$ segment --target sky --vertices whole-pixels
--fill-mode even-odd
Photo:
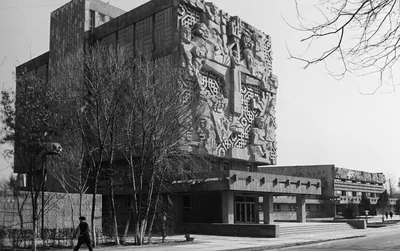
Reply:
[[[233,16],[237,15],[244,20],[272,37],[273,65],[273,73],[278,76],[279,83],[276,113],[278,127],[277,131],[278,151],[278,165],[334,164],[338,167],[373,172],[381,172],[397,181],[400,176],[400,95],[392,91],[391,87],[386,85],[373,95],[361,94],[371,92],[380,84],[377,76],[358,77],[349,75],[339,81],[329,75],[324,65],[316,65],[304,69],[304,63],[290,58],[288,50],[297,55],[303,53],[306,47],[299,41],[307,35],[296,31],[286,23],[297,24],[296,8],[293,0],[278,1],[274,0],[213,0],[216,5]],[[48,51],[49,45],[50,13],[69,1],[67,0],[0,0],[0,89],[15,89],[14,71],[16,66]],[[144,0],[109,0],[110,4],[128,11],[148,1]],[[312,0],[298,0],[299,7],[308,18],[313,19]],[[9,160],[0,157],[0,178],[9,176],[12,171]]]

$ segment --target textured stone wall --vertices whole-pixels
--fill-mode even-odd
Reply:
[[[276,96],[278,84],[277,77],[272,74],[272,59],[271,40],[269,36],[235,16],[231,16],[213,4],[199,0],[181,0],[178,9],[178,23],[180,34],[180,56],[182,65],[194,79],[187,82],[188,90],[200,90],[187,92],[183,99],[191,100],[194,96],[200,96],[201,102],[199,111],[202,115],[199,122],[188,135],[187,139],[193,149],[201,148],[210,154],[215,156],[269,164],[276,164],[276,143],[275,132],[276,128],[275,113]]]
[[[45,228],[69,228],[76,227],[79,223],[79,194],[69,194],[45,192],[45,208],[44,220]],[[22,191],[18,197],[13,196],[11,192],[2,192],[0,195],[0,227],[20,228],[20,219],[18,211],[22,212],[24,228],[28,229],[32,227],[32,203],[30,195]],[[96,195],[96,231],[101,230],[102,228],[102,195]],[[83,195],[82,202],[82,216],[85,216],[89,220],[91,216],[92,195]],[[41,211],[41,197],[39,197],[39,214]],[[39,230],[41,227],[41,215],[39,218]]]

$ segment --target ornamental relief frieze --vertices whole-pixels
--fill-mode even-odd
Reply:
[[[362,171],[346,169],[344,168],[335,168],[335,178],[340,179],[353,180],[367,182],[371,182],[384,183],[385,181],[385,176],[381,173],[371,173]]]
[[[189,100],[191,95],[197,95],[201,98],[198,110],[201,114],[199,122],[195,124],[188,140],[192,147],[204,150],[208,153],[216,156],[227,157],[260,162],[270,164],[276,164],[276,155],[277,147],[275,131],[277,127],[275,111],[278,82],[276,77],[272,73],[272,55],[270,37],[243,21],[238,17],[232,17],[213,4],[198,0],[182,0],[178,7],[180,38],[180,61],[182,66],[194,80],[186,85],[196,85],[188,88],[199,90],[184,97]]]

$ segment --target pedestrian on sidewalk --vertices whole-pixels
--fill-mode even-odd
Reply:
[[[74,251],[78,251],[81,245],[85,243],[89,250],[89,251],[93,251],[92,246],[91,248],[90,232],[88,224],[85,222],[86,218],[82,216],[80,218],[79,216],[80,223],[74,235],[74,239],[77,235],[78,237],[78,242],[75,248],[74,247]]]
[[[388,219],[388,212],[386,210],[385,215],[386,219]]]
[[[390,215],[391,220],[393,217],[393,212],[392,211],[389,213]]]

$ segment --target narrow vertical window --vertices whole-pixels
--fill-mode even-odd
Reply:
[[[95,11],[91,10],[90,9],[89,25],[89,31],[92,32],[94,31],[95,25]]]

